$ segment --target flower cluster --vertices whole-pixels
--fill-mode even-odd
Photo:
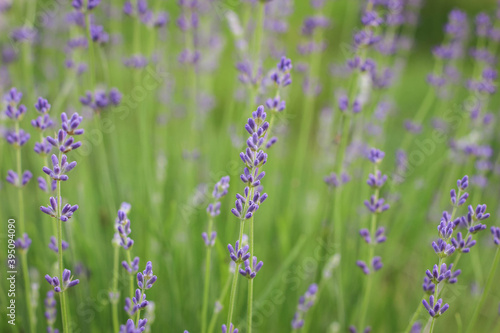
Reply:
[[[71,275],[71,271],[67,269],[64,269],[62,277],[62,285],[59,280],[58,276],[52,277],[48,274],[44,276],[48,283],[54,287],[54,291],[58,293],[65,291],[65,290],[78,284],[79,280],[77,279],[73,280]]]
[[[257,264],[257,258],[255,255],[251,263],[249,258],[244,261],[244,269],[240,267],[239,272],[240,274],[248,279],[252,279],[255,278],[255,277],[262,267],[264,262],[260,261]]]
[[[297,309],[291,323],[292,329],[296,330],[302,328],[304,325],[304,319],[308,311],[314,304],[316,299],[316,295],[318,291],[318,284],[311,284],[305,294],[300,297],[298,302]]]
[[[80,103],[85,106],[89,107],[98,114],[109,107],[119,105],[122,99],[122,94],[116,88],[112,88],[107,94],[106,91],[100,90],[93,93],[87,91],[84,97],[80,97]]]

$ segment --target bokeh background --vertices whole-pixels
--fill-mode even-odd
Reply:
[[[252,103],[234,65],[241,59],[225,15],[230,10],[253,21],[256,16],[248,3],[230,0],[207,2],[198,39],[204,69],[193,75],[189,66],[179,64],[177,58],[186,45],[185,35],[174,24],[181,10],[175,1],[151,1],[150,8],[168,11],[170,21],[163,29],[148,28],[121,14],[122,1],[103,2],[94,12],[95,19],[110,34],[110,43],[95,46],[92,61],[84,48],[69,55],[64,49],[69,38],[82,35],[82,29],[65,21],[72,9],[69,1],[36,1],[36,40],[28,43],[13,43],[10,32],[26,23],[26,10],[34,1],[15,1],[10,9],[0,13],[0,49],[16,48],[16,61],[1,64],[0,91],[3,95],[13,85],[24,93],[23,102],[29,110],[21,126],[33,135],[22,151],[23,169],[32,170],[34,178],[24,190],[26,228],[33,242],[28,253],[31,279],[37,291],[37,331],[45,330],[43,298],[50,287],[42,276],[53,271],[58,257],[46,247],[52,234],[52,220],[38,209],[48,203],[48,195],[38,189],[35,178],[42,175],[43,160],[32,151],[38,136],[29,123],[37,115],[33,107],[38,95],[47,98],[52,105],[51,115],[56,119],[61,112],[80,112],[84,117],[83,147],[71,154],[79,164],[62,188],[64,199],[81,207],[65,226],[65,238],[71,244],[64,259],[81,283],[69,291],[70,309],[75,332],[112,332],[110,305],[108,295],[111,285],[116,211],[124,200],[133,206],[129,215],[134,242],[133,253],[141,258],[141,268],[150,260],[159,279],[147,295],[155,304],[151,332],[199,332],[205,247],[200,235],[207,227],[206,209],[214,183],[227,174],[231,177],[229,193],[222,201],[221,215],[214,221],[218,236],[213,254],[210,305],[222,296],[230,278],[226,245],[237,240],[239,223],[230,212],[235,194],[244,190],[238,176],[243,169],[238,155],[246,139],[243,127],[251,112],[269,96],[261,93],[258,103]],[[318,282],[326,262],[340,249],[325,245],[325,236],[332,232],[333,197],[322,179],[333,170],[336,129],[329,110],[335,106],[335,90],[346,85],[344,79],[331,74],[332,65],[346,62],[346,49],[359,22],[361,1],[336,0],[326,15],[333,22],[323,35],[328,48],[319,56],[317,77],[322,88],[318,95],[308,99],[303,90],[305,76],[298,69],[313,58],[297,52],[297,45],[305,39],[300,33],[303,20],[314,12],[308,1],[281,1],[292,6],[286,33],[264,32],[263,69],[273,69],[280,51],[293,61],[292,84],[282,94],[288,109],[277,120],[276,131],[279,141],[270,151],[263,184],[269,198],[255,216],[255,252],[265,264],[255,281],[254,332],[288,332],[299,298],[311,283]],[[419,145],[432,135],[431,119],[450,111],[459,113],[468,91],[461,85],[452,99],[434,104],[419,135],[414,136],[408,151],[423,150],[425,157],[399,186],[387,186],[383,192],[392,208],[378,220],[388,231],[388,241],[376,251],[384,259],[384,269],[376,275],[367,320],[374,332],[402,332],[422,298],[421,285],[425,270],[438,262],[429,243],[436,238],[436,228],[442,211],[450,208],[448,194],[459,177],[478,173],[473,161],[453,159],[447,140],[426,148]],[[394,104],[379,134],[371,136],[370,143],[387,154],[380,168],[389,175],[395,171],[395,154],[406,134],[404,121],[414,115],[428,90],[426,77],[433,67],[432,47],[442,43],[448,13],[456,7],[468,13],[470,24],[478,12],[496,13],[496,1],[425,1],[423,5],[413,44],[396,84],[385,93]],[[339,290],[334,278],[325,281],[316,303],[306,318],[311,332],[345,332],[348,325],[357,323],[365,278],[354,262],[366,251],[357,230],[368,225],[369,217],[362,203],[371,193],[365,181],[371,167],[365,159],[353,157],[348,169],[352,179],[343,190],[341,218],[344,227],[341,263],[335,270],[341,272],[345,310],[338,309]],[[466,325],[484,285],[495,253],[489,230],[477,236],[478,244],[470,254],[462,257],[460,282],[443,296],[452,308],[435,325],[438,332],[456,331]],[[18,217],[17,191],[4,180],[7,170],[15,168],[15,150],[2,139],[0,143],[0,215],[2,219],[0,262],[6,262],[6,219]],[[472,186],[470,204],[486,203],[492,215],[487,225],[498,225],[499,174],[491,171],[486,187]],[[86,92],[117,87],[123,94],[122,104],[96,115],[78,101]],[[0,331],[26,331],[26,308],[21,273],[18,277],[17,311],[18,325],[14,328],[5,322],[6,286],[3,264],[0,294]],[[480,316],[476,332],[500,332],[498,315],[500,288],[496,283]],[[234,322],[243,323],[246,317],[246,283],[239,282]],[[138,69],[124,67],[123,61],[138,52],[148,58],[148,66]],[[493,162],[498,158],[499,131],[485,129],[487,142],[494,148]],[[64,64],[69,59],[87,63],[89,70],[79,76]],[[224,307],[217,320],[216,332],[226,320],[228,295],[220,299]],[[475,61],[465,56],[462,69],[465,77],[469,76]],[[129,280],[122,271],[119,286],[125,295]],[[498,96],[492,96],[491,113],[498,114]],[[122,308],[123,294],[119,305],[121,324],[128,319]],[[11,123],[2,116],[0,123],[3,134]],[[309,117],[311,124],[303,136],[301,130]],[[465,136],[466,124],[461,124],[459,136]],[[192,120],[188,115],[193,104],[196,111]]]

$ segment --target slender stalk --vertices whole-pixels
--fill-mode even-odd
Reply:
[[[224,286],[221,294],[218,300],[220,302],[225,298],[227,293],[229,290],[231,283],[231,276],[229,276]],[[211,333],[214,330],[217,319],[219,312],[214,311],[211,318],[207,333]]]
[[[248,328],[246,332],[251,333],[252,329],[252,318],[253,296],[253,279],[250,279],[249,282],[248,294],[247,305],[247,318]],[[252,216],[250,220],[249,227],[250,231],[249,234],[250,256],[250,266],[253,270],[254,269],[253,265],[254,245],[254,217]]]
[[[204,294],[203,298],[202,313],[202,333],[206,333],[207,329],[207,320],[208,302],[209,294],[210,280],[211,252],[212,246],[207,246],[206,252],[205,273]],[[208,232],[207,234],[209,238],[212,231],[213,223],[213,219],[214,218],[210,217],[208,225]]]
[[[119,330],[118,311],[118,302],[116,298],[118,282],[119,268],[119,246],[115,245],[114,246],[114,250],[113,271],[113,279],[112,288],[113,298],[111,301],[112,306],[112,310],[113,326],[114,332],[118,332]]]
[[[61,284],[63,283],[63,260],[62,237],[62,222],[60,218],[62,209],[61,186],[61,181],[57,181],[57,196],[58,210],[56,219],[57,227],[58,254],[58,262],[60,277]],[[65,333],[69,332],[67,312],[66,303],[65,291],[62,285],[61,286],[60,298],[61,306],[61,310],[63,330]],[[61,159],[61,152],[59,155],[59,162]]]
[[[136,320],[136,322],[135,323],[137,327],[140,317],[140,311],[141,311],[140,307],[137,311]],[[139,305],[142,300],[144,293],[144,289],[141,289],[141,292],[140,297],[138,301]]]
[[[85,20],[86,32],[88,43],[88,50],[89,72],[89,81],[90,79],[89,85],[91,88],[94,87],[95,81],[95,75],[94,54],[94,47],[90,29],[91,29],[90,14],[88,10],[85,13]],[[87,0],[87,6],[89,1],[91,0]]]
[[[431,324],[430,328],[429,333],[432,333],[434,328],[435,318],[432,318]]]
[[[233,311],[234,307],[235,295],[237,283],[238,275],[239,263],[235,264],[235,269],[233,279],[230,296],[230,302],[228,314],[227,326],[228,328],[232,320]],[[240,248],[242,246],[241,243],[243,235],[244,225],[244,217],[240,222],[239,244]],[[247,206],[246,202],[248,202],[248,200],[247,199],[245,203],[245,207]],[[247,210],[245,209],[242,211],[244,212]]]
[[[25,291],[26,306],[28,311],[30,332],[35,332],[35,326],[33,309],[31,306],[31,300],[30,296],[31,292],[31,286],[27,258],[27,254],[25,251],[21,251],[21,255],[23,275]],[[18,187],[19,222],[20,226],[20,231],[22,235],[26,232],[24,220],[25,219],[24,212],[24,199],[21,187]],[[16,164],[17,172],[20,182],[22,178],[21,146],[15,147],[16,151]],[[19,121],[15,121],[15,131],[17,136],[19,136]]]
[[[129,291],[131,296],[130,297],[131,301],[134,296],[134,276],[133,274],[129,274]],[[132,262],[131,258],[130,249],[126,251],[127,255],[127,259],[130,264]]]
[[[260,59],[262,46],[263,32],[263,25],[265,13],[265,7],[263,3],[259,2],[257,4],[257,17],[255,31],[253,35],[252,42],[252,51],[255,51],[252,55],[252,59],[254,63],[253,73],[256,73],[258,71],[260,64]],[[253,106],[258,95],[260,82],[258,82],[250,86],[250,96],[247,102],[247,108]]]
[[[473,332],[474,328],[480,312],[483,307],[487,297],[490,295],[490,291],[493,283],[500,259],[500,246],[498,246],[494,257],[492,266],[490,270],[486,285],[483,292],[480,300],[475,308],[470,322],[466,332],[467,333]]]

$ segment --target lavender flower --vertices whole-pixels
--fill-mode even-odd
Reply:
[[[62,130],[66,132],[66,134],[71,135],[80,135],[84,133],[84,129],[80,129],[78,128],[81,123],[83,119],[83,117],[79,116],[79,114],[75,112],[69,119],[64,111],[62,114],[61,112],[61,124]]]
[[[54,236],[51,236],[49,245],[48,246],[50,249],[56,253],[58,253],[58,249],[57,240]],[[62,249],[63,251],[67,249],[69,246],[69,245],[66,241],[62,240]]]
[[[73,280],[71,275],[71,271],[67,269],[64,269],[63,274],[63,280],[62,285],[61,285],[58,277],[50,277],[48,274],[44,276],[48,283],[54,287],[54,291],[58,293],[65,291],[66,289],[74,286],[78,284],[79,280],[77,279]]]
[[[139,319],[137,327],[135,324],[133,320],[132,319],[128,319],[126,324],[120,326],[120,330],[119,333],[139,333],[144,331],[147,323],[147,319]]]
[[[46,206],[41,206],[40,209],[42,212],[52,217],[57,217],[58,215],[58,203],[56,198],[52,197],[49,198],[50,205]],[[70,204],[66,204],[61,210],[61,216],[58,217],[58,219],[64,222],[66,222],[71,218],[73,214],[79,207],[80,206],[76,205],[71,206]]]
[[[157,275],[153,275],[152,265],[151,261],[148,261],[145,269],[141,274],[140,271],[137,275],[138,285],[141,289],[145,290],[150,289],[157,279]]]
[[[231,323],[229,327],[229,328],[228,330],[225,324],[222,325],[222,333],[238,333],[238,329],[234,327],[232,323]]]
[[[10,131],[6,134],[6,138],[7,142],[17,148],[22,146],[27,143],[27,142],[30,138],[30,134],[21,129],[17,132],[18,133]]]
[[[22,251],[27,251],[29,248],[32,242],[32,241],[25,232],[24,234],[23,232],[23,236],[17,239],[16,238],[15,244],[16,248],[17,248]]]
[[[443,305],[441,304],[443,303],[442,299],[439,299],[435,304],[434,301],[434,297],[435,296],[431,295],[428,303],[425,299],[421,301],[431,317],[436,318],[443,314],[450,307],[447,303]]]
[[[299,329],[303,327],[304,323],[304,319],[309,309],[313,306],[316,299],[316,295],[318,291],[318,284],[311,284],[305,294],[299,298],[297,309],[291,323],[292,329]]]
[[[244,269],[240,268],[239,273],[243,276],[249,279],[254,279],[257,274],[262,267],[263,266],[263,262],[261,261],[257,263],[257,258],[258,257],[254,256],[252,261],[252,265],[250,265],[250,260],[248,259],[244,261],[245,268]],[[252,269],[253,266],[253,271]]]
[[[120,240],[119,244],[126,250],[130,249],[134,243],[132,239],[128,237],[130,235],[131,231],[130,225],[130,221],[127,217],[126,210],[120,208],[115,224],[118,237],[119,235]],[[122,206],[123,208],[123,203]]]
[[[122,261],[122,265],[126,271],[130,274],[134,274],[138,272],[139,268],[139,257],[135,257],[130,263],[126,261]]]
[[[34,105],[36,110],[42,114],[45,114],[49,112],[51,107],[51,106],[47,100],[41,97],[39,97],[37,103]]]
[[[494,243],[497,245],[500,245],[500,228],[498,227],[491,227],[491,232],[493,236]]]
[[[48,137],[46,138],[49,143],[56,147],[63,153],[67,153],[80,147],[81,146],[81,142],[73,142],[75,141],[73,136],[69,135],[68,135],[66,131],[62,129],[60,129],[56,138]]]
[[[356,328],[356,327],[351,325],[349,328],[349,332],[352,333],[356,333],[358,332]],[[370,333],[371,331],[371,327],[366,327],[363,331],[363,333]]]
[[[241,249],[239,246],[239,241],[236,241],[235,248],[233,248],[231,244],[228,244],[228,248],[231,260],[238,264],[242,263],[250,258],[250,253],[248,253],[249,248],[248,244],[244,246]]]
[[[51,158],[53,166],[53,168],[51,169],[47,167],[43,166],[43,171],[53,179],[57,181],[66,181],[70,178],[65,174],[70,171],[75,167],[77,163],[75,161],[68,163],[67,156],[63,154],[60,162],[56,155],[54,153]]]
[[[6,180],[10,183],[16,187],[20,188],[25,186],[29,181],[32,177],[32,173],[28,170],[23,173],[21,180],[19,178],[17,173],[12,170],[8,170]]]

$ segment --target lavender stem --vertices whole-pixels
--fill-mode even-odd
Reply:
[[[115,246],[114,250],[113,277],[112,292],[114,296],[116,296],[118,287],[119,261],[119,246]],[[113,299],[111,303],[112,303],[112,308],[113,328],[114,332],[115,332],[119,331],[118,310],[118,301],[117,299]]]
[[[62,221],[60,218],[62,214],[61,182],[61,181],[57,181],[57,194],[58,192],[57,201],[58,206],[57,209],[57,215],[56,220],[57,226],[58,258],[59,274],[60,272],[61,281],[64,281],[63,274],[63,260],[62,237]],[[60,295],[61,311],[63,330],[66,333],[70,332],[68,327],[68,323],[65,294],[64,290],[61,290]],[[59,153],[59,161],[61,161],[61,153]]]
[[[202,310],[202,333],[207,333],[207,322],[208,300],[209,296],[210,278],[211,251],[212,246],[208,246],[206,250],[205,274],[204,292]],[[207,235],[211,235],[213,226],[213,219],[211,216],[209,219]]]
[[[22,266],[24,281],[25,292],[26,304],[28,311],[29,320],[30,326],[30,332],[34,332],[35,328],[33,308],[30,306],[31,302],[31,290],[30,286],[31,286],[29,273],[27,259],[27,252],[21,250],[22,258]],[[22,188],[18,187],[19,218],[20,230],[21,234],[23,234],[27,231],[25,229],[24,218],[24,198],[22,194]],[[22,176],[21,151],[21,146],[16,147],[16,158],[17,174]],[[15,121],[15,131],[17,136],[19,136],[19,121]]]

